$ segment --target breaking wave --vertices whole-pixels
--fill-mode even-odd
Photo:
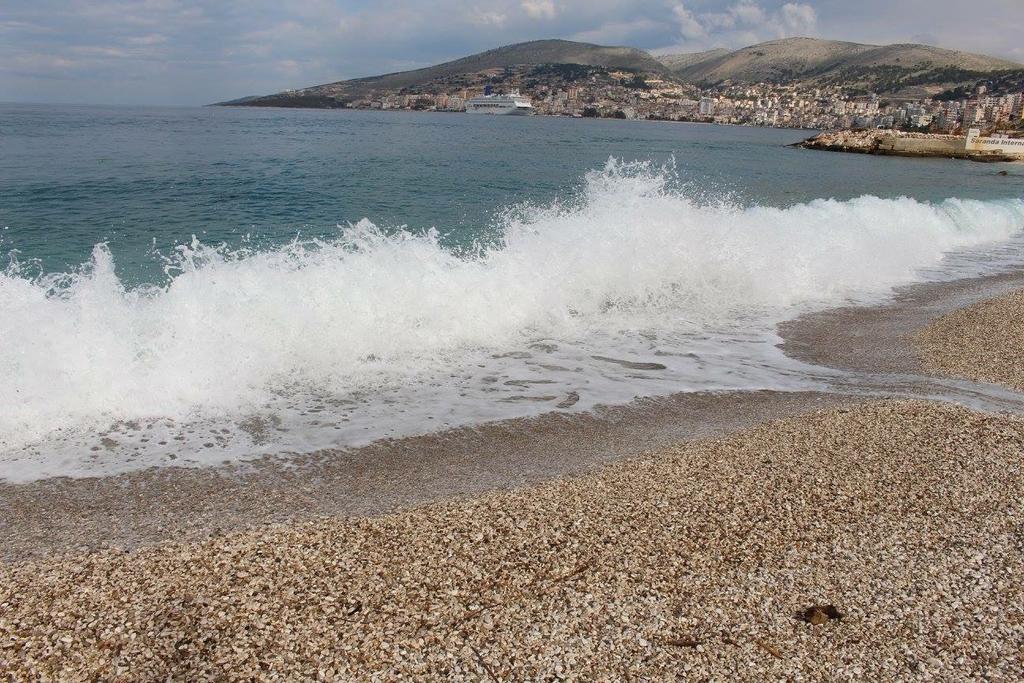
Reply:
[[[1024,227],[1024,202],[949,200],[937,203],[866,196],[848,201],[820,200],[784,208],[703,201],[673,186],[667,173],[645,165],[612,163],[588,175],[584,189],[572,200],[541,207],[520,207],[502,217],[497,241],[460,252],[444,247],[438,234],[385,233],[367,219],[339,230],[335,239],[298,241],[268,250],[233,249],[192,242],[165,259],[166,284],[127,288],[118,278],[109,249],[97,244],[89,262],[73,273],[31,275],[15,260],[0,276],[0,448],[18,448],[58,431],[95,429],[114,421],[243,413],[283,393],[346,395],[442,377],[475,353],[497,353],[545,338],[567,344],[598,337],[613,345],[615,336],[648,329],[670,334],[685,349],[687,335],[775,322],[800,310],[877,296],[941,263],[947,252],[1008,239]]]

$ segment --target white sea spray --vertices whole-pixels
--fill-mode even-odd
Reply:
[[[245,415],[265,408],[283,396],[366,396],[427,382],[436,384],[471,362],[546,339],[586,357],[634,351],[628,342],[639,333],[655,335],[685,353],[690,338],[764,331],[793,312],[875,297],[939,264],[950,251],[1005,241],[1024,228],[1024,201],[950,200],[934,203],[866,196],[846,201],[823,199],[784,208],[707,201],[675,187],[665,173],[647,165],[612,163],[590,174],[578,200],[507,213],[495,242],[461,254],[444,247],[437,232],[387,234],[367,219],[340,229],[335,239],[300,241],[267,250],[233,250],[192,241],[167,260],[168,284],[128,289],[118,278],[110,250],[97,244],[88,263],[76,272],[29,276],[14,261],[0,276],[0,451],[13,452],[59,434],[89,433],[119,421],[168,419],[181,421]],[[709,376],[734,371],[723,357],[701,367]],[[675,389],[690,389],[684,377]]]

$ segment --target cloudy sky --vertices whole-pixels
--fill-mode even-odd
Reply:
[[[719,46],[733,48],[782,37],[801,35],[874,43],[919,42],[995,55],[1024,62],[1024,0],[775,0],[309,0],[298,2],[263,0],[0,0],[0,102],[43,102],[195,104],[428,65],[504,44],[549,37],[634,46],[663,53],[697,51]]]

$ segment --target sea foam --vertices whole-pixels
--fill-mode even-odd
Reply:
[[[117,277],[111,252],[101,243],[77,272],[30,276],[14,261],[0,276],[0,452],[14,455],[29,447],[40,458],[48,439],[89,437],[113,424],[140,421],[236,420],[288,400],[300,406],[304,395],[349,406],[424,383],[433,387],[435,402],[466,395],[481,377],[502,377],[498,357],[542,342],[562,351],[560,361],[585,374],[592,356],[630,355],[653,349],[683,357],[699,348],[703,361],[674,379],[661,391],[757,384],[758,377],[723,380],[742,364],[743,338],[771,346],[771,325],[798,312],[849,301],[868,301],[940,264],[949,252],[1007,240],[1024,228],[1024,201],[947,200],[937,203],[866,196],[847,201],[824,199],[782,208],[703,200],[671,183],[670,174],[646,165],[613,163],[588,175],[579,196],[543,207],[520,206],[502,215],[495,239],[468,250],[446,248],[438,233],[385,232],[366,219],[341,229],[332,240],[301,240],[264,250],[229,249],[191,241],[166,259],[167,281],[159,286],[126,287]],[[600,383],[590,382],[591,396],[581,406],[602,402]],[[316,445],[344,439],[336,421],[330,436]],[[629,386],[622,398],[644,393],[644,386]],[[658,340],[655,345],[637,346],[638,338]],[[449,424],[466,421],[449,410]]]

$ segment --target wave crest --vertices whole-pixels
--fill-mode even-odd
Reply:
[[[101,243],[79,272],[30,277],[15,261],[0,276],[0,404],[0,446],[17,447],[54,431],[144,417],[175,417],[246,410],[287,387],[345,394],[456,367],[467,350],[506,349],[542,337],[572,342],[598,331],[612,338],[617,330],[655,329],[682,332],[742,326],[747,320],[775,321],[798,309],[880,294],[941,262],[948,251],[1007,239],[1024,227],[1024,201],[991,202],[952,199],[936,204],[866,196],[848,201],[823,199],[786,208],[744,207],[725,201],[706,201],[673,186],[669,173],[645,165],[613,163],[589,176],[576,201],[511,210],[501,220],[499,240],[461,254],[443,246],[438,232],[387,234],[366,219],[340,230],[336,239],[299,241],[265,250],[220,248],[193,241],[165,259],[165,285],[128,288],[118,279],[110,251]]]

